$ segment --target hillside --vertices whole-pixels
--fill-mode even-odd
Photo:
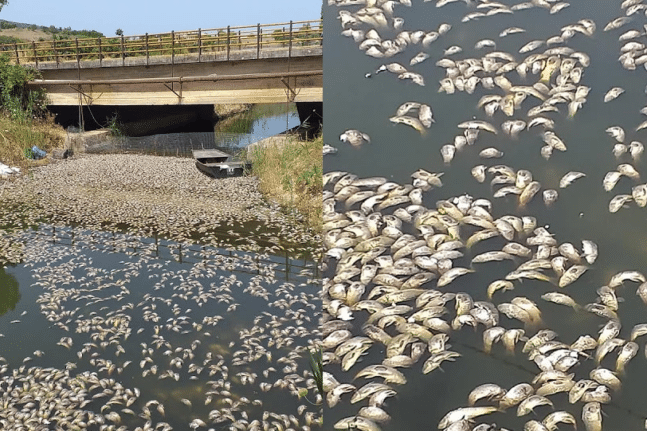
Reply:
[[[26,42],[39,41],[41,38],[45,40],[51,40],[53,36],[51,33],[48,33],[41,30],[31,30],[27,28],[15,28],[11,29],[0,29],[0,36],[16,37]]]
[[[0,19],[0,36],[17,38],[24,42],[44,40],[50,40],[56,37],[58,39],[65,39],[77,37],[81,38],[86,37],[105,37],[102,33],[92,30],[73,30],[69,27],[65,28],[57,27],[53,25],[47,26],[43,26],[32,24],[9,21]]]

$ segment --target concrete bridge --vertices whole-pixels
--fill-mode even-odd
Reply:
[[[39,70],[43,79],[31,81],[28,85],[33,88],[43,88],[47,90],[50,105],[56,107],[74,106],[181,105],[204,105],[242,103],[323,102],[322,22],[317,20],[239,27],[234,27],[107,38],[89,39],[54,40],[19,44],[0,45],[0,50],[9,54],[14,63],[32,66]]]

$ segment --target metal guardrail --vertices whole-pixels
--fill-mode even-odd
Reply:
[[[100,65],[105,59],[121,59],[124,66],[126,58],[141,57],[149,58],[155,56],[170,56],[173,64],[177,55],[197,55],[197,62],[202,61],[203,56],[211,54],[223,54],[226,60],[230,60],[230,53],[237,51],[256,51],[256,58],[260,58],[262,50],[287,50],[290,57],[293,47],[321,46],[323,41],[323,20],[311,20],[309,21],[291,21],[287,23],[269,24],[250,26],[229,26],[225,28],[203,29],[176,32],[102,38],[80,38],[22,43],[0,44],[0,52],[11,53],[11,62],[18,64],[33,63],[38,69],[39,63],[55,62],[57,68],[63,62],[80,62],[86,60],[99,60]]]

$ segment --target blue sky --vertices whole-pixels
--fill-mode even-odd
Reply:
[[[115,29],[122,28],[125,35],[134,35],[175,31],[216,28],[241,25],[267,24],[316,19],[320,19],[322,0],[149,0],[110,0],[106,1],[84,0],[10,0],[0,13],[0,19],[48,26],[52,25],[63,28],[70,27],[75,30],[96,30],[108,37],[115,35]]]

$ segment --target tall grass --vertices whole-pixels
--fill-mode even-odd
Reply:
[[[322,187],[322,153],[323,137],[310,141],[301,141],[291,137],[280,143],[253,147],[246,156],[252,161],[252,174],[260,178],[260,188],[263,193],[286,208],[294,208],[303,216],[306,223],[317,232],[321,232],[322,203],[321,199]]]
[[[25,150],[30,148],[35,145],[49,153],[53,148],[62,148],[65,138],[65,132],[62,127],[55,124],[52,117],[41,119],[32,120],[22,119],[13,119],[5,112],[0,112],[0,162],[12,166],[17,166],[23,168],[44,163],[44,161],[33,161],[25,157]]]

